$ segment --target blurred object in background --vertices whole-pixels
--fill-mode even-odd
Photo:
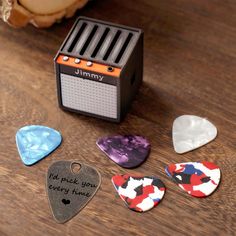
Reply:
[[[22,27],[30,23],[39,28],[44,28],[49,27],[56,22],[58,22],[64,17],[68,18],[73,16],[77,10],[83,7],[89,0],[0,0],[0,18],[5,22],[15,27]]]

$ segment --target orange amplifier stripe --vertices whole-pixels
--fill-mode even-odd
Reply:
[[[79,60],[81,60],[79,64],[76,64],[75,61],[76,58],[71,57],[66,61],[63,60],[64,55],[59,55],[56,61],[58,64],[62,64],[64,65],[82,69],[99,73],[109,75],[109,76],[120,77],[121,70],[122,69],[113,67],[113,71],[109,72],[107,69],[109,65],[105,65],[93,62],[92,66],[87,66],[87,63],[88,61],[81,59]]]

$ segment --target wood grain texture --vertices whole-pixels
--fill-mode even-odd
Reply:
[[[76,18],[65,21],[46,30],[39,30],[32,27],[16,30],[0,22],[0,132],[1,136],[0,149],[0,236],[38,236],[45,235],[49,236],[96,235],[235,235],[236,229],[236,152],[236,34],[236,7],[235,0],[222,1],[218,0],[169,0],[163,1],[151,0],[147,1],[141,0],[132,1],[122,0],[104,0],[92,2],[78,14],[142,28],[145,33],[144,83],[125,121],[120,124],[115,124],[96,119],[65,112],[58,108],[56,94],[56,85],[53,64],[53,58],[63,40]],[[126,171],[109,160],[96,146],[96,139],[102,135],[131,133],[144,135],[151,141],[152,149],[149,158],[142,166],[128,172],[160,176],[167,188],[166,195],[158,207],[144,214],[138,214],[127,209],[117,195],[110,180],[112,175]],[[66,224],[57,224],[53,219],[45,192],[45,180],[48,167],[53,161],[77,159],[98,168],[102,176],[102,185],[95,197],[78,215]],[[164,167],[171,162],[198,161],[206,160],[215,162],[221,168],[223,177],[218,190],[210,197],[203,199],[193,198],[185,193],[169,180],[164,171]],[[30,124],[38,124],[50,126],[60,131],[64,139],[61,147],[47,158],[32,167],[25,167],[20,160],[15,143],[15,133],[21,127]],[[217,126],[219,133],[215,141],[195,151],[182,155],[176,154],[173,149],[171,135],[172,121],[181,114],[191,114],[206,117]]]

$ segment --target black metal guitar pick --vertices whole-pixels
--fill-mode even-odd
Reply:
[[[54,163],[49,167],[47,175],[46,186],[49,200],[50,204],[54,217],[58,223],[63,223],[69,220],[77,214],[92,198],[98,189],[101,183],[101,177],[98,171],[94,168],[85,164],[83,164],[77,161],[59,161]],[[76,167],[80,167],[78,171],[75,171]]]

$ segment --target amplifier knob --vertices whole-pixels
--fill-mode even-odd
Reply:
[[[85,64],[89,67],[93,65],[94,64],[90,61],[89,61]]]
[[[68,61],[69,59],[69,57],[68,56],[64,56],[63,59],[63,61]]]
[[[74,64],[78,64],[82,61],[78,58],[76,58],[74,62],[76,63]]]

